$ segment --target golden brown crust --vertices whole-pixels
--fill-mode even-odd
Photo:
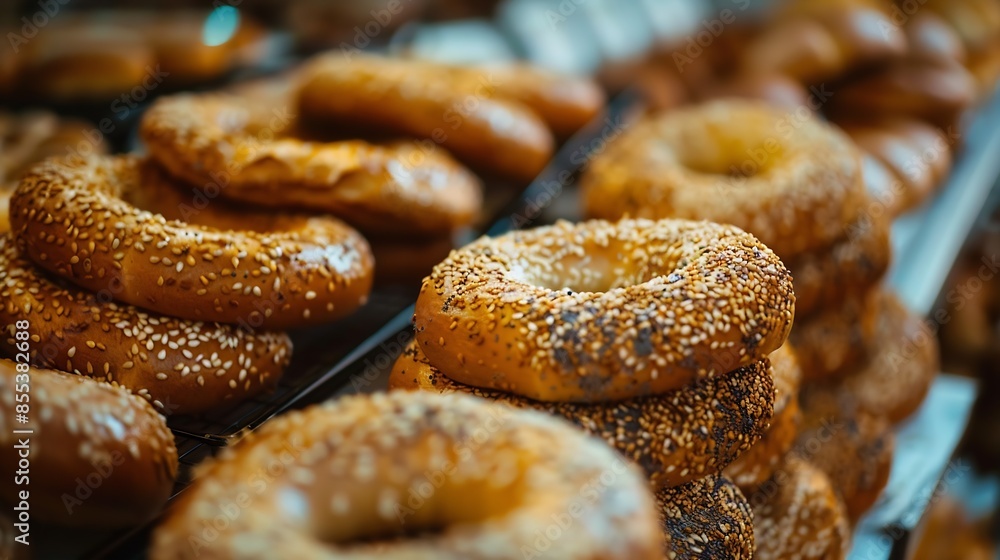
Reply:
[[[287,335],[267,332],[252,333],[236,327],[176,319],[112,302],[112,293],[93,294],[75,287],[56,284],[38,271],[19,253],[11,236],[3,234],[0,238],[0,325],[4,326],[0,340],[0,354],[13,357],[16,353],[14,324],[18,321],[29,321],[33,337],[30,355],[32,364],[96,378],[120,385],[148,400],[162,414],[186,414],[216,410],[248,399],[272,387],[281,376],[291,357],[292,345]]]
[[[744,66],[751,73],[776,73],[788,75],[808,84],[837,77],[850,70],[903,56],[907,49],[906,37],[885,11],[876,2],[819,2],[813,1],[786,2],[783,16],[749,44],[743,55]]]
[[[303,118],[326,120],[356,127],[375,127],[390,133],[409,135],[439,144],[462,160],[500,175],[526,181],[533,179],[543,168],[553,153],[553,139],[544,122],[528,108],[503,96],[491,82],[489,71],[481,72],[471,80],[467,75],[457,80],[452,77],[456,69],[431,63],[339,52],[314,59],[307,68],[298,101]]]
[[[135,525],[150,519],[170,496],[177,473],[177,453],[172,436],[164,421],[148,403],[123,389],[85,378],[32,368],[28,376],[18,377],[18,367],[12,362],[0,359],[0,462],[14,472],[18,469],[20,442],[27,440],[30,453],[30,481],[30,519],[61,525],[104,527]],[[14,425],[16,395],[31,395],[28,423]],[[7,483],[0,486],[5,504],[17,504],[21,499],[14,495],[15,485]],[[28,436],[11,433],[18,429],[32,430]]]
[[[670,560],[697,560],[705,558],[716,560],[749,560],[754,557],[755,541],[753,515],[750,505],[738,487],[725,476],[713,475],[677,487],[661,489],[655,494],[664,534],[664,558]]]
[[[436,145],[405,141],[376,145],[361,141],[315,142],[301,140],[297,116],[291,116],[294,100],[279,87],[268,88],[264,83],[241,95],[221,94],[175,95],[158,100],[143,117],[141,133],[152,157],[178,178],[232,200],[274,206],[332,213],[369,234],[443,235],[470,223],[477,215],[481,201],[480,181]]]
[[[967,56],[966,49],[960,37],[953,28],[940,17],[929,11],[920,10],[907,20],[905,29],[909,45],[909,56],[923,60],[943,62],[964,62]]]
[[[88,131],[92,126],[85,122],[73,119],[64,119],[46,111],[28,111],[15,113],[0,113],[0,192],[11,182],[15,183],[30,166],[50,156],[65,156],[75,154],[104,154],[107,148],[103,141],[103,137],[97,132]]]
[[[755,558],[761,560],[845,560],[850,547],[850,526],[846,511],[827,475],[809,462],[790,455],[772,478],[754,493],[747,496],[753,509],[753,522],[756,545]]]
[[[890,424],[884,418],[860,409],[856,398],[845,392],[830,391],[820,386],[806,385],[800,394],[800,402],[804,413],[803,422],[794,453],[812,463],[827,474],[844,503],[852,524],[858,520],[876,501],[888,482],[892,462],[894,439]]]
[[[789,337],[789,342],[794,348],[805,380],[813,380],[835,378],[864,365],[869,356],[869,344],[876,331],[876,326],[880,312],[880,291],[876,289],[867,294],[857,294],[852,298],[831,302],[834,306],[795,323]]]
[[[155,51],[144,41],[141,31],[121,26],[112,22],[83,21],[68,14],[60,14],[47,29],[48,33],[39,33],[39,37],[25,45],[18,68],[17,79],[20,91],[14,90],[28,98],[43,98],[65,103],[82,101],[89,102],[112,99],[142,87],[143,81],[157,85],[167,77],[157,74]],[[115,106],[125,108],[124,103]]]
[[[897,118],[865,123],[844,123],[840,125],[860,148],[883,164],[903,186],[897,200],[889,201],[894,213],[899,213],[917,206],[926,200],[947,176],[951,168],[952,154],[948,139],[942,131],[934,127],[913,119]]]
[[[873,116],[882,117],[891,115],[902,116],[924,120],[946,127],[954,123],[960,114],[973,103],[976,97],[977,87],[974,77],[958,63],[931,63],[915,60],[907,60],[895,63],[876,72],[863,75],[837,88],[828,105],[829,111],[834,115],[857,117]]]
[[[139,187],[141,160],[127,156],[50,160],[35,167],[24,177],[11,201],[11,223],[21,251],[37,265],[94,292],[110,290],[116,300],[181,318],[245,324],[252,328],[284,328],[328,322],[350,313],[365,302],[372,282],[372,258],[367,243],[358,233],[332,218],[312,218],[301,230],[264,234],[245,231],[227,232],[165,219],[159,215],[141,211],[122,199],[123,193]]]
[[[756,236],[785,260],[827,245],[843,234],[843,225],[852,222],[861,214],[866,198],[857,149],[843,133],[817,119],[802,116],[760,101],[730,99],[720,100],[664,113],[638,124],[594,158],[581,181],[584,208],[589,217],[616,219],[623,217],[704,219],[736,225]]]
[[[730,98],[741,98],[765,101],[773,105],[793,110],[810,107],[810,95],[807,89],[799,82],[787,76],[779,74],[762,75],[758,74],[742,74],[734,76],[712,85],[698,97],[703,100]]]
[[[660,559],[661,550],[655,505],[641,472],[599,441],[548,415],[494,404],[468,396],[396,391],[384,394],[347,397],[274,419],[199,469],[196,480],[155,533],[150,556],[154,560],[245,558],[367,557],[375,548],[386,556],[419,560],[468,560],[523,557],[529,551],[541,558],[571,560]],[[250,494],[249,503],[206,540],[205,526]],[[261,473],[277,470],[281,469],[260,488]]]
[[[682,220],[623,220],[616,223],[594,220],[577,224],[566,223],[481,239],[451,253],[424,282],[415,309],[416,338],[430,362],[455,380],[468,385],[505,391],[544,401],[596,402],[658,394],[756,362],[781,346],[787,336],[795,310],[789,274],[775,255],[752,236],[732,226]]]
[[[855,222],[844,228],[845,234],[831,246],[818,252],[804,254],[785,262],[792,274],[796,300],[796,314],[800,321],[819,312],[823,307],[868,292],[883,276],[888,269],[891,257],[890,232],[890,214],[882,207],[874,206],[874,210],[870,215]]]
[[[259,232],[277,232],[302,229],[314,215],[304,213],[275,211],[259,206],[240,204],[229,200],[209,199],[200,188],[183,184],[169,175],[153,160],[144,160],[141,164],[140,174],[143,187],[126,193],[126,200],[140,209],[163,215],[167,220],[177,220],[221,230],[249,230]],[[415,286],[440,262],[447,256],[455,245],[451,236],[428,239],[416,238],[368,237],[375,262],[375,283]]]
[[[724,469],[724,474],[745,492],[752,491],[769,478],[792,447],[797,436],[801,417],[798,395],[802,374],[795,353],[788,342],[769,356],[771,362],[776,396],[773,415],[770,425],[759,440]]]
[[[540,116],[558,137],[566,139],[597,116],[603,108],[606,100],[602,89],[591,78],[558,74],[525,64],[500,64],[481,67],[460,67],[455,69],[463,75],[463,79],[475,81],[483,71],[492,76],[491,83],[495,85],[497,95],[502,98],[508,98],[524,104]]]
[[[877,319],[873,336],[869,340],[869,350],[870,360],[843,377],[832,380],[816,389],[849,395],[856,400],[859,408],[868,413],[886,418],[891,423],[898,423],[913,414],[923,402],[939,369],[938,342],[921,317],[908,310],[894,294],[885,291],[873,303]]]
[[[705,380],[661,395],[604,403],[545,403],[498,391],[479,389],[453,381],[428,363],[415,342],[411,342],[394,365],[389,381],[389,389],[420,390],[444,393],[460,392],[521,408],[537,409],[565,418],[587,432],[602,439],[644,469],[654,488],[680,485],[720,471],[752,446],[761,436],[772,415],[774,394],[769,362],[765,360],[713,379]]]

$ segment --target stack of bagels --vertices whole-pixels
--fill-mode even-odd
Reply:
[[[569,135],[601,110],[604,98],[597,86],[587,80],[560,76],[521,66],[472,68],[348,53],[320,55],[278,79],[238,86],[226,92],[169,96],[156,102],[143,118],[141,134],[158,169],[182,185],[188,196],[212,199],[207,212],[196,212],[193,221],[210,225],[250,213],[250,225],[276,208],[301,215],[330,214],[356,228],[370,241],[379,281],[390,283],[413,283],[450,252],[456,237],[478,219],[483,205],[482,184],[477,174],[523,183],[533,178],[552,156],[555,135]]]
[[[805,113],[821,114],[843,128],[863,151],[867,187],[886,213],[895,216],[921,206],[943,183],[952,165],[952,152],[961,146],[961,132],[971,106],[994,90],[1000,70],[1000,6],[992,0],[892,1],[886,0],[784,0],[759,18],[741,6],[724,11],[727,25],[709,42],[701,34],[662,48],[627,72],[609,73],[610,87],[618,87],[635,79],[656,108],[670,108],[689,102],[732,97],[761,99]]]
[[[517,407],[541,410],[566,419],[607,442],[644,469],[659,503],[666,558],[749,558],[753,553],[752,518],[748,502],[723,470],[760,440],[775,413],[775,378],[795,376],[794,356],[782,346],[793,319],[794,303],[789,274],[772,251],[736,227],[681,220],[597,220],[573,224],[565,223],[482,239],[452,253],[424,280],[414,314],[416,337],[394,365],[389,388],[447,393],[466,393]],[[748,469],[765,468],[766,457],[744,457]],[[787,396],[779,392],[779,401],[789,407]]]
[[[759,557],[779,558],[802,545],[801,532],[815,535],[792,511],[781,505],[790,480],[815,480],[812,490],[826,513],[817,518],[834,520],[842,510],[852,522],[872,506],[887,481],[892,457],[891,423],[904,419],[919,406],[937,370],[937,347],[920,320],[878,284],[889,264],[889,219],[866,193],[859,153],[845,133],[818,119],[761,101],[719,100],[656,114],[635,126],[592,161],[581,182],[583,205],[588,216],[613,220],[621,217],[706,219],[734,224],[756,235],[789,265],[796,293],[796,321],[789,338],[801,371],[801,423],[797,423],[795,405],[785,405],[762,443],[750,453],[770,456],[767,469],[750,469],[738,463],[730,469],[755,504]],[[832,547],[829,540],[808,548],[815,558],[844,557],[842,525],[833,523],[825,534],[841,535]],[[794,375],[784,376],[786,400],[794,400],[798,383]],[[842,504],[830,499],[830,481]],[[817,472],[825,472],[830,479],[823,484]]]

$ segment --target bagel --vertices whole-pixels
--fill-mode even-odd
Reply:
[[[884,418],[860,409],[856,399],[848,393],[831,391],[806,385],[800,393],[800,402],[803,412],[803,424],[792,453],[810,462],[825,473],[842,499],[852,526],[875,503],[888,482],[892,464],[894,437],[889,423]]]
[[[138,87],[145,95],[150,88],[143,88],[143,83],[159,86],[167,77],[156,68],[155,52],[144,40],[142,31],[122,26],[112,22],[61,13],[59,18],[53,18],[47,33],[41,33],[25,45],[19,56],[15,94],[24,100],[37,103],[39,98],[60,103],[93,103],[115,99],[124,94],[129,102],[135,104],[129,93]],[[115,103],[117,118],[128,114],[129,106],[124,102]],[[102,107],[106,115],[108,106]]]
[[[939,129],[912,119],[897,119],[860,124],[843,122],[841,126],[860,148],[883,164],[903,186],[898,201],[890,201],[895,214],[917,206],[927,199],[949,174],[952,160],[951,147],[945,134]]]
[[[906,36],[878,2],[818,2],[811,0],[786,3],[780,18],[746,46],[742,54],[744,71],[751,74],[777,73],[791,76],[804,83],[815,83],[836,78],[848,71],[901,57],[907,52]]]
[[[535,558],[605,560],[621,559],[659,560],[661,551],[655,504],[641,473],[602,443],[545,414],[490,404],[470,396],[399,392],[348,397],[274,419],[198,469],[195,480],[155,532],[150,557],[154,560],[249,558],[369,557],[373,554],[407,559],[466,560],[521,557],[530,551]],[[205,537],[213,519],[229,509],[249,495],[249,503],[225,526]],[[258,477],[274,464],[281,470],[261,486]],[[561,526],[553,520],[563,515],[572,521]]]
[[[774,476],[757,492],[748,496],[753,513],[753,523],[756,546],[754,558],[761,560],[845,560],[850,548],[851,530],[845,509],[827,475],[807,461],[790,455],[784,462]]]
[[[25,364],[0,359],[0,461],[13,472],[19,468],[29,470],[21,453],[26,440],[30,457],[30,520],[79,527],[118,527],[140,524],[155,515],[169,497],[177,475],[178,457],[173,438],[162,417],[146,402],[123,389],[82,377],[64,375],[50,370],[28,369]],[[14,483],[0,484],[0,496],[6,504],[17,504],[23,499]],[[27,423],[14,424],[15,412],[23,402],[30,402]],[[84,496],[79,487],[85,483],[90,494]],[[30,435],[16,434],[13,430],[31,430]],[[22,395],[30,395],[30,401],[21,401]]]
[[[823,307],[868,292],[875,286],[888,270],[891,258],[890,231],[890,214],[875,204],[869,216],[859,220],[846,227],[843,236],[825,250],[801,255],[786,262],[792,275],[796,300],[796,315],[803,320],[820,312]]]
[[[443,393],[464,393],[520,408],[537,409],[564,418],[589,433],[604,440],[643,469],[654,487],[676,486],[718,472],[752,446],[760,437],[771,418],[773,407],[773,385],[770,362],[763,360],[727,375],[702,381],[661,395],[604,403],[545,403],[498,391],[480,389],[455,382],[429,363],[415,343],[411,341],[394,365],[389,380],[389,389],[419,390]]]
[[[625,220],[615,223],[596,220],[577,224],[563,223],[479,240],[451,253],[424,281],[415,306],[414,321],[417,341],[428,360],[452,379],[467,385],[510,392],[539,401],[597,402],[657,394],[745,366],[765,357],[784,343],[794,316],[794,297],[788,272],[775,255],[752,236],[734,227],[680,220]]]
[[[794,349],[800,365],[805,380],[832,379],[843,375],[865,364],[870,355],[869,343],[875,334],[880,311],[880,290],[876,289],[868,294],[843,300],[833,307],[797,322],[789,336],[789,342]]]
[[[225,93],[176,95],[158,99],[143,117],[140,134],[152,157],[176,177],[230,200],[332,213],[369,234],[441,235],[472,222],[481,206],[480,181],[441,150],[407,141],[376,145],[361,141],[315,142],[302,140],[299,119],[286,113],[293,101],[281,88],[260,86],[241,96]]]
[[[961,38],[950,25],[934,13],[927,11],[920,11],[912,16],[906,23],[906,33],[910,49],[909,56],[923,60],[941,62],[964,62],[968,56]]]
[[[748,492],[757,488],[769,478],[778,467],[794,444],[801,420],[801,413],[798,401],[799,387],[802,375],[796,356],[790,345],[786,343],[769,357],[771,362],[776,395],[774,407],[774,413],[769,426],[757,442],[724,469],[724,474],[741,489]]]
[[[456,67],[452,69],[456,76],[468,84],[473,91],[483,73],[489,75],[497,96],[522,103],[542,118],[557,137],[567,138],[587,124],[601,112],[606,101],[603,91],[595,82],[588,78],[558,74],[528,64],[492,64],[478,67]]]
[[[76,153],[105,153],[106,146],[100,136],[96,141],[88,132],[88,124],[78,120],[61,118],[47,111],[27,111],[14,114],[0,112],[0,180],[0,184],[6,185],[17,180],[28,167],[48,157]]]
[[[11,236],[0,237],[0,324],[7,325],[0,338],[0,353],[12,357],[17,353],[14,326],[18,321],[29,321],[33,335],[30,356],[32,364],[96,378],[120,385],[148,400],[161,414],[186,414],[212,411],[241,402],[273,387],[284,371],[291,357],[292,343],[286,335],[266,332],[250,332],[230,326],[182,320],[146,312],[127,305],[118,305],[111,301],[112,292],[94,294],[72,287],[61,286],[40,273],[21,256]]]
[[[277,329],[318,324],[344,317],[366,302],[372,281],[372,257],[367,243],[358,233],[336,220],[321,217],[308,221],[302,230],[263,234],[243,231],[227,232],[165,219],[161,216],[139,210],[121,199],[124,192],[140,187],[140,159],[126,156],[49,160],[27,172],[11,200],[11,224],[23,254],[35,264],[93,292],[110,291],[118,301],[185,319],[244,324],[252,328]]]
[[[489,70],[455,77],[455,69],[435,63],[397,59],[354,53],[349,56],[337,53],[319,57],[307,64],[298,98],[298,106],[303,118],[364,130],[376,127],[390,134],[401,134],[432,141],[471,165],[502,176],[526,182],[534,178],[548,162],[554,150],[554,140],[544,122],[527,106],[503,96]]]
[[[661,489],[656,494],[657,505],[664,531],[664,558],[674,560],[694,560],[709,558],[714,560],[747,559],[754,557],[755,540],[752,510],[747,500],[736,485],[722,475],[712,475],[681,486]]]
[[[827,106],[829,114],[833,117],[870,118],[896,116],[924,120],[945,128],[954,125],[964,111],[975,101],[978,89],[974,76],[958,63],[930,63],[918,60],[904,60],[879,70],[856,77],[837,87]]]
[[[168,220],[177,220],[221,230],[248,230],[258,232],[280,232],[302,229],[314,215],[296,212],[276,212],[263,207],[241,204],[225,200],[210,200],[197,188],[182,184],[169,175],[151,160],[144,160],[140,165],[141,189],[134,189],[125,194],[125,200],[140,209],[159,214]],[[401,239],[378,237],[368,239],[375,262],[375,284],[412,285],[420,282],[436,264],[445,258],[455,245],[450,235],[438,238],[424,239],[419,238]]]
[[[701,100],[733,98],[744,98],[764,101],[772,105],[790,110],[795,110],[803,107],[808,109],[812,103],[809,91],[799,82],[787,76],[777,74],[767,75],[744,75],[740,74],[724,80],[711,86],[699,96]]]
[[[868,413],[886,418],[891,423],[898,423],[910,416],[919,408],[927,394],[939,369],[938,341],[920,317],[908,310],[894,294],[883,292],[874,304],[877,315],[873,336],[868,339],[870,360],[841,378],[834,379],[812,390],[841,393],[856,400],[859,408]]]
[[[702,219],[732,224],[751,232],[784,260],[828,245],[843,233],[843,226],[859,217],[866,201],[858,151],[843,133],[812,117],[754,101],[730,99],[711,102],[658,115],[633,127],[593,159],[581,180],[583,204],[587,216],[614,220],[621,217]]]

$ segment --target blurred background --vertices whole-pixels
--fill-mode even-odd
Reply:
[[[826,69],[800,68],[793,52],[802,47],[792,35],[770,43],[762,38],[773,24],[773,2],[749,0],[353,0],[228,0],[176,1],[19,0],[0,3],[0,24],[6,44],[0,50],[0,100],[6,120],[40,109],[83,122],[72,137],[51,140],[50,153],[136,149],[135,125],[144,108],[157,96],[183,90],[207,90],[240,81],[277,74],[316,52],[333,49],[346,53],[371,50],[461,64],[524,59],[557,71],[595,76],[610,95],[632,96],[636,112],[660,110],[722,95],[762,96],[835,119],[865,118],[867,110],[906,110],[954,137],[954,166],[927,189],[927,196],[900,210],[893,231],[895,261],[888,280],[910,306],[924,315],[941,342],[942,371],[962,378],[975,404],[942,409],[952,420],[926,419],[915,431],[937,424],[959,426],[954,437],[928,441],[944,454],[938,467],[904,492],[906,505],[872,527],[875,535],[915,507],[922,513],[904,527],[914,537],[880,557],[949,558],[996,558],[1000,533],[997,505],[1000,492],[1000,239],[1000,107],[995,90],[1000,68],[1000,0],[839,1],[845,5],[878,6],[895,25],[926,40],[926,50],[887,62],[855,51],[855,61]],[[13,159],[18,137],[3,136],[0,159]],[[546,212],[573,216],[572,204],[558,203]],[[948,465],[961,475],[942,483]],[[782,79],[756,80],[778,69]]]

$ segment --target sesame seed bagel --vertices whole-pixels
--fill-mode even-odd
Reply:
[[[725,560],[750,560],[753,556],[755,545],[752,511],[749,503],[736,485],[722,475],[711,475],[678,487],[660,489],[655,495],[664,535],[664,559],[669,560],[698,560],[706,558]]]
[[[829,245],[843,233],[843,225],[853,222],[860,214],[866,200],[858,150],[844,133],[814,117],[791,113],[787,109],[756,101],[729,99],[666,112],[636,125],[592,160],[581,181],[584,212],[592,218],[617,219],[622,217],[703,219],[735,225],[752,233],[784,259]]]
[[[816,313],[833,302],[838,302],[868,292],[883,277],[889,266],[891,255],[889,214],[876,206],[870,214],[845,228],[844,235],[828,248],[812,253],[804,254],[785,261],[792,275],[796,299],[796,314],[800,319]]]
[[[329,218],[310,219],[301,230],[265,234],[246,231],[223,231],[176,221],[134,207],[121,198],[131,189],[141,188],[140,159],[128,156],[48,160],[26,173],[11,201],[11,222],[20,248],[35,264],[92,291],[111,293],[117,301],[185,319],[244,324],[252,328],[280,329],[318,324],[344,317],[366,302],[372,282],[372,257],[366,241],[347,225]]]
[[[123,389],[85,378],[32,368],[28,374],[23,373],[23,365],[0,359],[0,460],[12,473],[19,469],[30,470],[30,519],[61,525],[100,527],[116,527],[139,524],[151,518],[169,498],[176,477],[178,457],[173,438],[164,421],[147,402]],[[14,396],[27,395],[31,397],[27,423],[13,423],[20,398]],[[0,484],[0,496],[6,504],[18,504],[22,498],[15,493],[15,484]],[[23,463],[24,441],[30,451],[30,468]],[[11,433],[21,429],[33,431],[27,435]]]
[[[495,83],[503,83],[486,70],[457,73],[455,68],[431,62],[390,58],[356,53],[346,56],[339,52],[318,57],[306,65],[298,99],[298,107],[304,118],[370,131],[373,127],[391,134],[400,134],[428,140],[440,145],[468,164],[499,175],[525,181],[533,179],[546,165],[554,150],[554,140],[544,121],[527,106],[504,94]]]
[[[774,394],[770,363],[765,359],[726,375],[704,380],[664,394],[606,403],[557,403],[536,401],[505,392],[481,389],[455,382],[428,363],[415,342],[411,342],[396,362],[389,378],[389,389],[420,390],[441,393],[464,393],[520,408],[536,409],[567,419],[589,433],[604,440],[643,469],[654,487],[675,486],[718,472],[752,446],[761,436],[772,415]]]
[[[481,182],[441,149],[427,149],[410,140],[377,145],[362,141],[312,142],[303,140],[296,119],[289,113],[295,102],[287,95],[240,95],[213,93],[175,95],[159,99],[144,115],[140,133],[152,156],[173,175],[194,185],[217,191],[219,196],[238,201],[332,213],[367,233],[437,235],[468,224],[477,216],[481,202]]]
[[[867,413],[884,417],[891,423],[898,423],[913,414],[922,404],[939,369],[938,342],[921,317],[907,309],[897,296],[889,292],[880,292],[873,303],[877,319],[873,335],[867,341],[870,360],[843,376],[818,385],[814,390],[842,393],[856,399],[859,407]]]
[[[119,385],[148,400],[162,414],[185,414],[211,411],[246,400],[272,387],[281,376],[291,357],[292,343],[284,333],[252,332],[231,326],[177,319],[114,303],[111,292],[96,294],[52,281],[21,256],[13,239],[8,234],[0,236],[0,324],[5,326],[0,339],[0,354],[13,358],[17,353],[14,326],[19,320],[30,322],[32,339],[30,355],[32,364],[96,378]]]
[[[875,334],[880,311],[881,290],[875,289],[868,293],[832,303],[833,307],[796,322],[789,337],[789,342],[794,348],[805,379],[810,380],[829,379],[841,376],[864,365],[869,356],[870,341]]]
[[[802,374],[795,353],[787,343],[770,355],[776,395],[773,416],[769,426],[758,441],[724,470],[725,475],[744,491],[752,491],[769,478],[782,461],[795,442],[801,420],[801,412],[798,402],[798,393]]]
[[[807,460],[827,474],[843,502],[852,525],[875,503],[888,482],[892,464],[894,437],[890,424],[883,417],[872,414],[859,408],[857,400],[847,393],[826,391],[806,384],[799,396],[803,414],[803,423],[793,453]]]
[[[470,560],[532,557],[565,560],[660,559],[660,537],[654,502],[641,473],[601,442],[548,415],[491,404],[468,396],[396,391],[392,393],[349,397],[276,418],[199,468],[193,483],[154,534],[151,559],[371,558],[376,557],[437,560]],[[213,530],[212,520],[233,508],[241,496],[250,498],[226,526]],[[260,473],[277,470],[281,469],[260,489]]]
[[[125,200],[141,209],[159,214],[168,220],[177,220],[221,230],[249,230],[259,232],[278,232],[302,229],[316,214],[293,211],[277,211],[265,207],[238,203],[230,200],[208,199],[198,188],[185,184],[170,176],[153,160],[147,159],[140,164],[142,188],[125,193]],[[446,257],[454,246],[451,235],[438,238],[425,238],[367,237],[375,262],[375,284],[418,285],[434,266]]]
[[[850,547],[850,526],[844,507],[826,474],[810,463],[794,456],[789,456],[770,480],[757,492],[748,496],[753,512],[753,522],[756,546],[755,558],[759,560],[845,560]]]
[[[510,392],[540,401],[598,402],[658,394],[759,361],[782,345],[793,322],[794,301],[789,274],[776,255],[752,236],[732,226],[680,220],[624,220],[614,223],[597,220],[576,224],[566,223],[481,239],[455,251],[425,279],[415,307],[416,338],[430,363],[461,384]]]

